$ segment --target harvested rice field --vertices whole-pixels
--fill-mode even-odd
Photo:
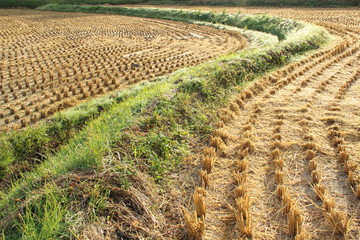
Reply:
[[[264,49],[246,49],[250,53],[216,62],[254,71],[254,78],[230,68],[233,72],[209,73],[211,68],[202,68],[204,75],[191,72],[181,85],[163,98],[158,96],[146,106],[146,110],[130,126],[112,123],[111,117],[103,118],[91,125],[68,147],[61,148],[58,155],[40,158],[45,164],[36,169],[24,164],[25,171],[12,175],[11,167],[19,165],[11,163],[3,184],[7,189],[2,192],[1,207],[5,214],[1,215],[0,226],[6,228],[4,235],[19,236],[32,225],[36,231],[47,219],[47,201],[53,200],[52,192],[66,196],[56,205],[71,210],[80,224],[74,224],[64,215],[58,218],[66,234],[57,229],[49,236],[67,239],[131,239],[228,240],[233,239],[294,240],[356,240],[360,238],[360,8],[314,8],[214,7],[156,6],[156,8],[175,8],[210,11],[226,14],[263,14],[304,21],[324,27],[332,35],[320,49],[303,50],[295,44],[302,38],[293,38],[291,30],[286,37]],[[78,13],[62,13],[26,10],[0,10],[0,57],[0,130],[21,128],[45,118],[60,110],[95,97],[170,73],[178,69],[195,65],[244,48],[251,45],[240,33],[203,26],[170,21],[132,17]],[[285,54],[297,54],[290,48],[295,45],[303,55],[289,58],[288,64],[275,64],[261,72],[257,66],[276,59],[276,49],[286,45]],[[228,94],[233,93],[225,103],[211,94]],[[246,76],[230,90],[230,81],[239,76]],[[242,56],[252,56],[257,61],[254,65]],[[12,179],[19,180],[17,185],[12,186]],[[172,161],[177,157],[182,158],[177,164]],[[210,104],[211,96],[219,101]],[[313,39],[307,39],[305,44],[312,44]],[[300,29],[296,34],[307,34]],[[57,207],[50,211],[55,216]],[[200,77],[212,79],[207,82]],[[121,115],[122,109],[115,113]]]
[[[202,26],[170,21],[121,16],[106,16],[93,14],[44,12],[31,10],[0,10],[0,92],[0,127],[2,131],[21,128],[45,118],[60,110],[70,107],[78,103],[118,89],[122,89],[141,81],[152,80],[158,77],[172,72],[180,68],[189,67],[225,54],[236,51],[245,47],[246,41],[239,33]]]
[[[320,239],[360,239],[360,66],[360,9],[320,9],[286,8],[185,7],[171,6],[176,8],[232,13],[265,14],[306,21],[325,27],[336,39],[328,46],[302,59],[259,79],[248,86],[247,90],[235,97],[228,107],[220,112],[221,121],[216,124],[217,128],[209,141],[209,145],[197,153],[199,168],[199,185],[194,188],[191,205],[185,213],[185,223],[190,234],[196,239]]]

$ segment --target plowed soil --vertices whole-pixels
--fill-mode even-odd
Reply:
[[[221,55],[241,49],[247,44],[240,34],[234,32],[178,22],[121,16],[75,13],[61,13],[26,10],[0,10],[0,115],[0,130],[23,127],[47,117],[60,110],[102,94],[126,87],[140,81],[149,80],[172,72],[177,69],[198,64]]]

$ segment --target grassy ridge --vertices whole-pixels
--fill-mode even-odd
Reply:
[[[94,6],[64,5],[58,4],[50,4],[37,8],[40,10],[74,12],[101,13],[112,14],[118,14],[122,15],[164,19],[188,22],[199,21],[214,23],[218,23],[231,26],[259,31],[276,35],[281,40],[285,39],[286,35],[299,28],[303,27],[303,24],[293,20],[287,20],[276,17],[261,15],[256,16],[240,14],[236,15],[226,14],[218,14],[211,12],[192,11],[184,10],[167,9],[145,8],[134,8],[116,7]]]
[[[56,151],[58,147],[76,134],[82,127],[86,123],[90,120],[99,116],[100,112],[107,109],[115,103],[121,102],[130,96],[125,93],[110,99],[100,100],[92,104],[77,108],[77,110],[58,115],[46,124],[34,129],[30,128],[20,132],[14,132],[5,136],[0,136],[0,141],[5,147],[0,150],[0,179],[7,174],[18,168],[16,163],[22,164],[30,159],[36,158],[42,160],[44,156],[51,152]],[[307,31],[303,24],[290,20],[284,20],[276,17],[243,15],[231,15],[189,11],[174,10],[144,9],[92,6],[88,7],[82,6],[51,4],[38,8],[42,10],[48,10],[76,12],[107,13],[120,14],[132,16],[137,16],[175,20],[189,22],[199,21],[211,23],[219,23],[240,28],[251,29],[273,34],[280,39],[283,39],[292,32],[298,29],[304,29],[311,34],[315,31]],[[304,45],[302,51],[308,46]]]
[[[58,113],[55,116],[35,127],[29,127],[20,131],[14,131],[4,134],[0,134],[0,143],[2,147],[0,150],[0,179],[9,177],[9,175],[16,175],[23,169],[30,169],[35,165],[43,160],[47,156],[53,154],[58,151],[60,146],[65,144],[68,140],[72,138],[89,122],[97,118],[102,112],[107,111],[114,105],[122,102],[137,94],[140,89],[136,88],[129,91],[123,91],[119,93],[112,93],[89,102],[80,105],[72,109]]]
[[[189,21],[206,21],[263,30],[273,33],[283,40],[278,44],[266,48],[245,50],[206,64],[168,76],[157,82],[141,86],[121,101],[116,102],[94,120],[89,119],[87,125],[54,155],[47,156],[41,164],[32,171],[25,174],[8,189],[1,192],[0,209],[0,224],[3,229],[3,239],[54,239],[67,238],[74,230],[76,215],[70,211],[72,204],[69,196],[51,181],[63,175],[79,169],[94,169],[98,171],[108,167],[104,157],[111,155],[114,149],[122,150],[122,163],[116,165],[116,171],[120,178],[121,184],[126,185],[127,171],[120,165],[128,162],[135,170],[141,161],[155,179],[160,179],[171,167],[175,167],[186,153],[188,145],[195,136],[206,137],[212,130],[209,123],[212,115],[240,85],[272,69],[288,63],[293,56],[317,48],[327,41],[328,35],[324,29],[310,25],[271,17],[242,15],[231,15],[171,10],[158,10],[50,5],[40,9],[49,10],[105,12]],[[147,133],[138,135],[127,133],[126,129]],[[35,196],[41,195],[40,202]]]

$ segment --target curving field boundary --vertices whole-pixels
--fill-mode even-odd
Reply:
[[[114,143],[119,141],[120,132],[131,124],[136,118],[137,114],[156,98],[172,93],[173,99],[178,94],[190,95],[194,93],[199,93],[193,100],[192,105],[207,105],[223,99],[227,99],[237,86],[252,80],[270,70],[290,62],[293,56],[311,50],[316,49],[328,41],[329,35],[325,29],[317,26],[297,21],[265,16],[215,14],[213,13],[173,10],[106,7],[92,7],[50,4],[38,9],[43,10],[118,14],[166,19],[190,22],[198,21],[256,30],[276,35],[280,42],[260,48],[244,50],[208,63],[190,69],[182,70],[152,83],[141,84],[136,88],[120,94],[116,97],[99,101],[95,104],[81,107],[71,111],[71,114],[64,113],[35,129],[30,128],[17,133],[11,133],[1,138],[4,147],[0,153],[0,167],[6,171],[8,166],[19,160],[14,153],[16,152],[16,145],[22,144],[13,140],[40,138],[39,145],[33,149],[29,148],[29,152],[36,152],[40,156],[47,155],[41,164],[22,175],[22,177],[1,193],[0,208],[0,226],[4,228],[10,225],[23,209],[25,204],[33,201],[32,193],[43,185],[43,180],[51,178],[55,179],[76,169],[98,169],[102,167],[104,157],[108,155]],[[47,130],[56,126],[60,129],[71,121],[79,118],[76,111],[81,112],[81,118],[85,118],[86,125],[81,127],[78,133],[65,140],[66,144],[53,154],[48,153],[46,147],[52,140]],[[94,108],[98,109],[102,106],[106,106],[102,114],[94,113]],[[79,127],[74,125],[73,129],[67,129],[63,131],[71,131]],[[208,108],[200,108],[200,111],[208,111]],[[31,154],[31,159],[35,158]],[[91,120],[95,115],[95,119]],[[52,194],[48,192],[44,194]]]

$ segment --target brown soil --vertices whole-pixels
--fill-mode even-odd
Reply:
[[[0,10],[0,45],[0,130],[22,127],[47,117],[60,110],[74,105],[80,102],[118,89],[122,89],[141,81],[148,80],[173,72],[177,69],[198,64],[242,48],[247,44],[240,34],[234,32],[178,22],[121,16],[75,13],[62,13],[25,10]]]

